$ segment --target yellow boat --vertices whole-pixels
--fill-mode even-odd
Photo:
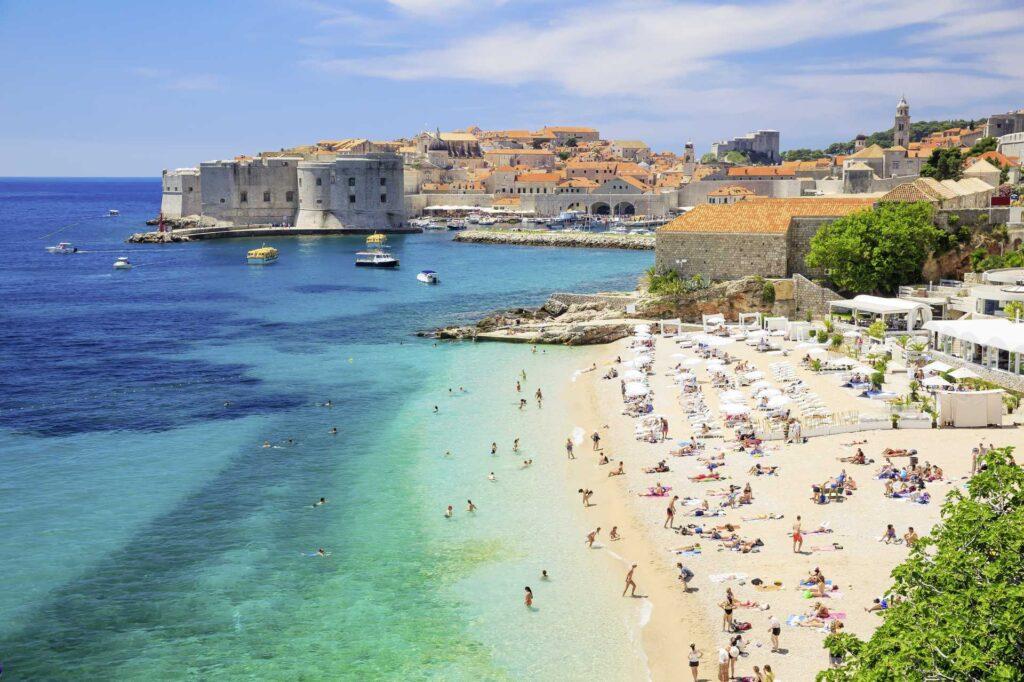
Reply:
[[[247,263],[261,265],[271,264],[277,261],[279,252],[276,248],[263,245],[262,247],[250,250],[247,254]]]

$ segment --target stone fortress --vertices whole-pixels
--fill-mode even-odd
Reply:
[[[346,152],[327,154],[318,152],[313,154],[264,154],[259,156],[204,162],[197,167],[163,171],[161,212],[164,219],[189,219],[201,226],[241,228],[260,226],[320,230],[388,231],[402,228],[405,220],[403,164],[400,156],[390,152]]]

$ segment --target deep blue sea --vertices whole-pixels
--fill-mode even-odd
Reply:
[[[580,613],[601,578],[564,546],[580,544],[553,459],[566,429],[552,409],[518,412],[512,390],[517,372],[526,370],[529,394],[540,385],[567,375],[579,361],[575,351],[555,348],[534,355],[525,347],[494,344],[438,344],[412,335],[418,329],[473,319],[496,307],[541,303],[550,291],[632,288],[652,253],[453,244],[450,232],[391,238],[401,269],[379,272],[352,266],[362,238],[275,238],[281,261],[269,267],[246,266],[244,256],[258,241],[229,240],[169,245],[126,245],[123,239],[159,211],[160,180],[0,179],[0,531],[0,664],[8,679],[457,679],[633,677],[642,667],[623,608],[595,602]],[[528,614],[521,605],[522,585],[539,571],[539,562],[565,578]],[[518,456],[489,458],[490,441],[507,447],[517,435],[538,465],[521,471]],[[432,288],[415,281],[416,271],[439,270],[443,284]],[[81,252],[61,257],[44,248],[68,240]],[[130,256],[134,269],[115,272],[111,263],[120,255]],[[474,518],[462,512],[469,496],[481,507]],[[461,512],[449,521],[440,513],[448,503]],[[330,557],[307,556],[323,546]]]

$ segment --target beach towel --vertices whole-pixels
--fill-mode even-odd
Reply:
[[[697,549],[692,550],[681,550],[674,552],[678,555],[683,556],[698,556],[701,554],[701,550]]]
[[[726,582],[732,580],[744,580],[747,578],[747,574],[743,573],[726,573],[722,574],[708,575],[709,580],[717,583]]]
[[[761,591],[765,592],[774,591],[778,591],[784,588],[784,584],[780,582],[777,584],[767,584],[755,585],[755,589]]]
[[[667,495],[673,488],[666,486],[664,488],[665,492],[660,494],[656,493],[654,487],[649,488],[647,493],[640,493],[639,496],[652,497],[666,497]]]
[[[790,627],[799,627],[800,622],[801,623],[808,618],[803,615],[790,615],[787,619],[786,623]]]

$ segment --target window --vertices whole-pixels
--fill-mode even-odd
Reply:
[[[191,186],[188,187],[188,192],[193,192],[194,188]]]
[[[300,176],[298,179],[298,185],[301,186],[302,184],[302,179]]]
[[[380,179],[380,186],[382,186],[382,187],[387,185],[387,181],[386,178],[382,177]]]
[[[349,196],[349,203],[355,203],[356,201],[356,196],[351,194]]]
[[[322,178],[318,178],[320,177],[316,178],[316,185],[318,186],[322,186]]]
[[[382,194],[381,193],[380,198],[381,203],[386,203],[387,201],[387,196],[386,194]]]
[[[292,191],[286,191],[286,202],[293,202],[294,200],[294,192]]]
[[[351,187],[355,187],[356,183],[356,179],[353,177],[349,177],[348,180],[348,186]]]
[[[318,204],[322,204],[322,199],[317,199],[316,202]]]
[[[270,202],[271,200],[271,192],[267,191],[264,191],[263,196],[263,201],[266,202]]]
[[[223,198],[221,198],[220,201],[220,203],[225,203],[225,199]]]
[[[246,191],[242,191],[240,197],[240,202],[244,203],[247,202],[247,193]]]

